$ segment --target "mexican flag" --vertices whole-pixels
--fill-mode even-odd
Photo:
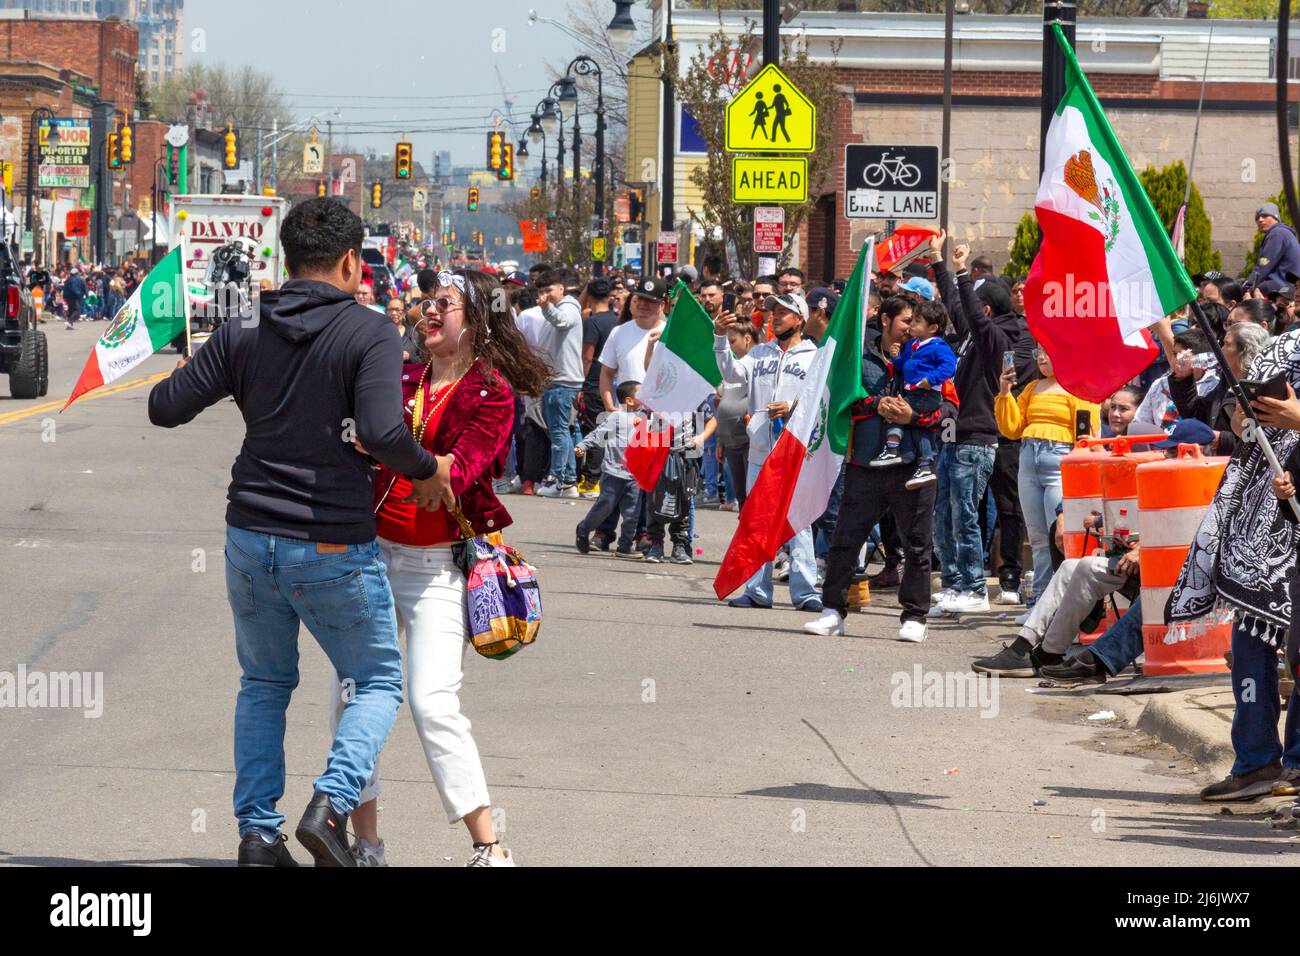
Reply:
[[[1057,379],[1071,394],[1098,403],[1153,362],[1157,352],[1147,328],[1195,298],[1196,291],[1059,26],[1052,27],[1066,58],[1066,89],[1048,129],[1043,174],[1034,206],[1043,239],[1023,291],[1029,330],[1051,357]]]
[[[184,332],[188,323],[182,248],[179,244],[167,254],[140,284],[116,315],[94,349],[62,410],[83,394],[119,378]]]
[[[673,290],[674,304],[662,334],[656,345],[638,395],[640,402],[655,414],[657,430],[646,420],[635,430],[626,453],[625,463],[643,490],[653,491],[670,452],[673,430],[672,423],[694,413],[707,398],[715,393],[722,380],[713,348],[713,321],[685,285],[679,281]]]
[[[852,427],[851,405],[868,396],[862,384],[862,351],[865,312],[869,296],[870,264],[874,262],[874,238],[864,244],[843,296],[839,302],[786,425],[749,492],[735,534],[715,578],[714,591],[720,600],[744,584],[762,565],[773,559],[780,547],[824,513],[847,451]]]

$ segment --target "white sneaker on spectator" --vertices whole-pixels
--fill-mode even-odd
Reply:
[[[946,614],[956,614],[972,612],[987,612],[990,608],[987,593],[967,592],[960,592],[939,606]]]
[[[538,496],[554,498],[577,499],[579,495],[575,485],[570,484],[566,485],[554,483],[543,487],[536,492]]]
[[[358,867],[387,867],[385,856],[385,845],[382,839],[376,847],[363,838],[358,837],[352,846],[350,852]]]
[[[492,851],[491,846],[476,846],[474,854],[466,865],[468,867],[513,867],[517,865],[509,849],[501,848],[504,858],[496,856]]]
[[[911,620],[903,623],[898,633],[897,639],[901,641],[915,643],[920,643],[925,641],[927,636],[927,627],[922,621]]]
[[[1021,606],[1021,602],[1019,594],[1017,590],[1012,590],[1002,589],[996,601],[997,605]]]
[[[810,633],[825,636],[842,636],[844,632],[844,620],[835,609],[825,608],[817,619],[804,624],[804,630]]]
[[[932,605],[936,605],[940,604],[954,596],[959,592],[952,588],[945,588],[936,593],[932,593],[930,600]]]

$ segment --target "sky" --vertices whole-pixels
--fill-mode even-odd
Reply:
[[[250,64],[271,73],[294,115],[304,119],[316,114],[323,138],[326,119],[333,119],[336,149],[342,142],[388,154],[402,130],[414,144],[416,158],[430,173],[434,150],[450,149],[454,165],[476,163],[484,157],[484,132],[491,127],[491,110],[505,108],[496,66],[508,91],[517,98],[513,113],[525,121],[550,84],[547,63],[560,67],[579,52],[578,43],[552,24],[528,22],[528,9],[567,24],[567,0],[370,0],[345,3],[334,0],[186,0],[184,25],[192,46],[195,29],[203,29],[206,52],[186,52],[187,62],[236,66]]]

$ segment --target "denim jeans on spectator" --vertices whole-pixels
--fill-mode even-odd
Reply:
[[[984,551],[979,522],[979,509],[993,468],[996,450],[994,445],[964,443],[944,445],[939,458],[937,498],[934,521],[933,535],[941,561],[941,579],[944,588],[980,594],[987,592],[984,573]]]
[[[816,587],[817,571],[811,527],[807,527],[797,533],[789,542],[791,562],[789,584],[791,602],[796,608],[813,598],[819,598],[819,592]],[[773,603],[773,562],[767,562],[754,575],[746,585],[745,593],[753,602],[769,605]],[[761,464],[750,462],[748,466],[747,482],[750,489],[761,470]]]
[[[748,452],[748,443],[735,448],[728,446],[724,449],[725,464],[732,495],[737,502],[739,506],[743,507],[747,496],[748,464],[747,460]]]
[[[576,427],[572,419],[573,405],[579,391],[576,387],[556,385],[546,390],[542,397],[542,413],[547,426],[551,444],[550,471],[553,478],[561,485],[576,484],[576,466],[574,447],[578,440]]]
[[[1110,676],[1116,676],[1143,654],[1141,602],[1136,602],[1091,645],[1087,648],[1103,665]]]
[[[1289,698],[1283,740],[1279,740],[1277,727],[1281,708],[1279,688],[1277,651],[1240,624],[1233,626],[1231,645],[1231,674],[1235,707],[1231,728],[1231,737],[1235,758],[1231,773],[1237,776],[1249,774],[1279,760],[1287,767],[1300,769],[1300,737],[1297,733],[1300,716],[1300,695],[1294,687]],[[1293,582],[1292,591],[1294,601],[1296,588]]]
[[[634,479],[615,476],[606,472],[601,475],[599,495],[586,516],[579,524],[577,529],[580,534],[589,534],[595,530],[602,530],[608,519],[622,520],[617,546],[625,549],[630,547],[633,541],[640,511],[641,491]]]
[[[1056,518],[1056,508],[1062,502],[1060,468],[1061,459],[1073,449],[1070,443],[1026,437],[1021,443],[1018,482],[1021,507],[1033,558],[1034,574],[1030,607],[1036,602],[1051,579],[1053,572],[1050,544]]]
[[[393,726],[402,698],[402,663],[398,644],[396,615],[383,557],[376,542],[343,546],[339,553],[321,553],[316,543],[257,533],[228,526],[225,552],[228,599],[234,616],[236,650],[242,673],[234,720],[236,778],[233,803],[241,835],[253,829],[276,832],[285,819],[276,806],[284,792],[286,712],[299,679],[299,622],[306,624],[341,680],[348,681],[352,695],[340,719],[324,773],[314,781],[316,791],[327,794],[340,811],[351,812],[372,775],[377,757]]]
[[[813,524],[814,540],[814,552],[817,559],[825,560],[830,550],[839,513],[844,489],[845,475],[848,464],[844,463],[833,487],[824,512]]]
[[[716,457],[717,449],[717,442],[716,435],[711,435],[702,447],[703,455],[701,465],[702,490],[706,498],[720,499],[723,493],[720,467]]]

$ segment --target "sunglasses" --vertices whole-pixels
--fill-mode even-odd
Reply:
[[[456,303],[446,296],[433,299],[425,299],[420,302],[419,307],[421,317],[430,318],[435,314],[444,315],[449,312],[462,307],[461,303]]]

